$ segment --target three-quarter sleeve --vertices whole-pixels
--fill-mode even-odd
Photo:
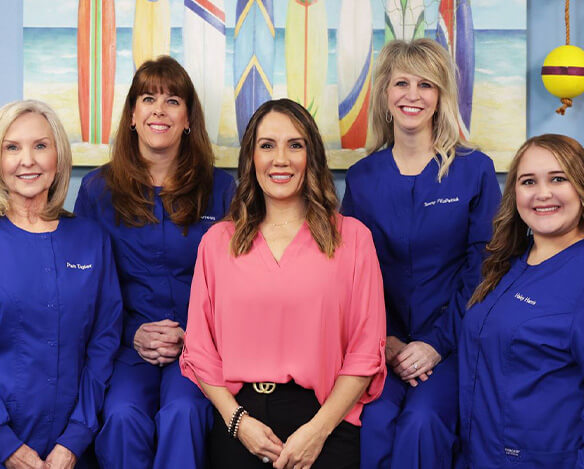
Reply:
[[[112,251],[109,239],[104,234],[101,259],[103,264],[103,268],[100,276],[99,295],[96,299],[94,321],[92,331],[85,352],[85,363],[81,373],[77,403],[69,419],[67,426],[56,442],[71,450],[77,457],[81,456],[99,429],[98,415],[101,411],[108,382],[112,374],[114,357],[119,347],[122,323],[122,299]]]
[[[418,339],[433,346],[443,359],[456,348],[462,319],[466,311],[468,301],[480,281],[481,275],[481,267],[486,255],[485,245],[490,241],[492,234],[492,222],[502,198],[493,163],[490,159],[484,159],[478,182],[478,189],[470,204],[468,230],[464,264],[457,277],[458,287],[453,293],[445,311],[426,335],[421,335]]]
[[[360,399],[360,403],[367,403],[378,397],[382,391],[386,373],[384,354],[385,344],[385,313],[382,277],[374,245],[370,232],[363,227],[357,234],[354,265],[352,289],[346,319],[349,340],[339,375],[364,376],[371,376],[372,380],[366,391]]]
[[[213,280],[212,268],[212,258],[207,251],[206,237],[203,237],[198,249],[198,253],[194,271],[188,310],[187,328],[185,333],[183,351],[180,358],[180,365],[182,374],[199,386],[198,379],[208,384],[216,386],[225,386],[222,361],[215,343],[215,329],[212,284]]]

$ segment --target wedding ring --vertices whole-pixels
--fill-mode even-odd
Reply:
[[[266,464],[271,462],[271,461],[267,456],[263,456],[265,457],[262,457],[262,462]]]
[[[418,370],[418,366],[417,362],[413,364],[413,368],[417,371]]]

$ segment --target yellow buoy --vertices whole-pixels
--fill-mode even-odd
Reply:
[[[551,94],[560,98],[572,98],[584,93],[584,50],[578,47],[570,45],[565,45],[552,50],[545,59],[541,72],[544,85]]]

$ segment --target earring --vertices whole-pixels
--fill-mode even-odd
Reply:
[[[184,135],[189,135],[191,132],[190,126],[189,128],[183,130]]]
[[[385,117],[386,122],[389,124],[392,122],[393,117],[391,113],[389,113],[389,110],[386,110]]]
[[[130,126],[130,130],[133,132],[137,131],[136,130],[136,126],[135,124],[131,124]]]

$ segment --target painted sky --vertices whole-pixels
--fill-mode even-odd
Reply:
[[[471,0],[475,29],[526,29],[526,0]],[[46,0],[24,0],[24,27],[77,27],[77,10],[78,0],[60,0],[52,3]],[[116,20],[118,27],[132,27],[133,21],[135,0],[115,0],[116,10]],[[326,0],[329,28],[336,28],[338,24],[341,0]],[[374,23],[374,29],[384,29],[384,12],[383,8],[384,0],[372,0]],[[276,27],[284,27],[285,23],[287,0],[274,0],[275,6],[275,19]],[[170,0],[172,10],[173,26],[178,27],[182,26],[182,18],[183,0]],[[424,0],[426,4],[426,18],[430,25],[435,24],[436,12],[440,0]],[[224,0],[225,4],[227,27],[233,27],[235,19],[235,7],[237,0]]]

